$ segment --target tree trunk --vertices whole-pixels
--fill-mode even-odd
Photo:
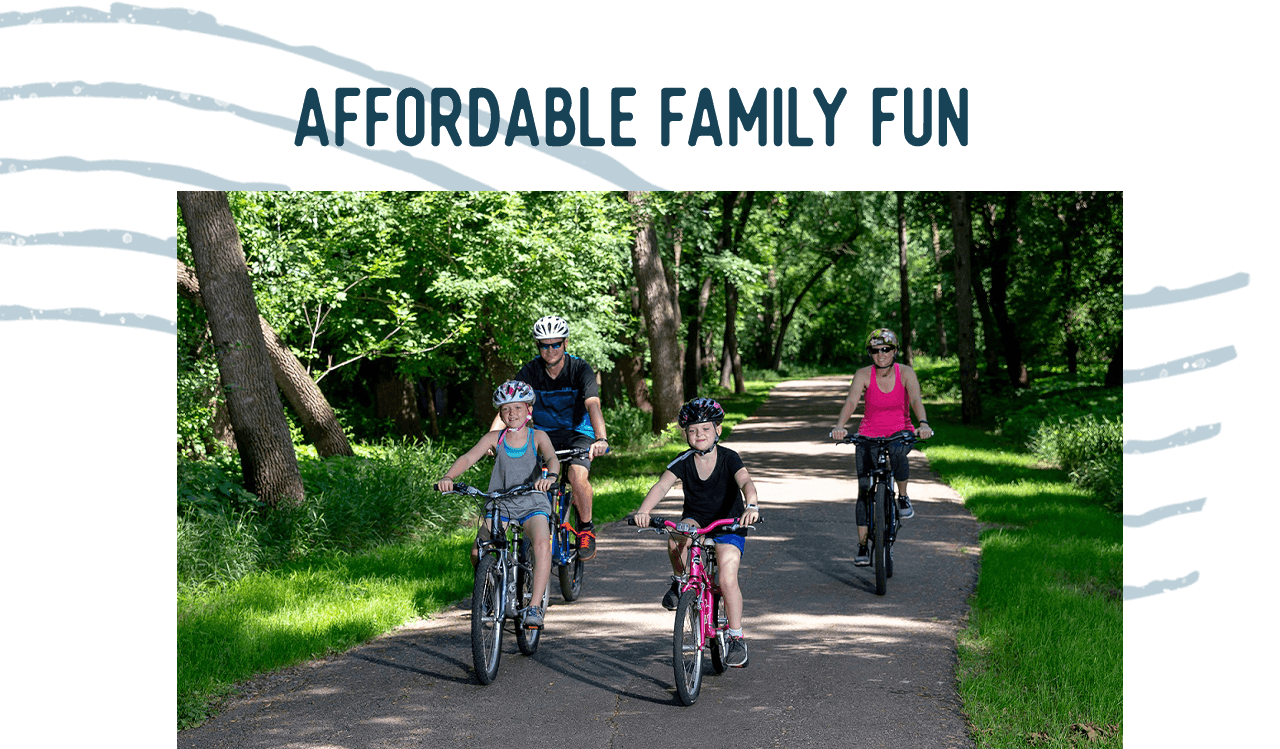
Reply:
[[[943,297],[941,260],[942,256],[941,247],[941,237],[935,217],[931,216],[932,237],[938,277],[935,287],[934,295],[937,327],[937,333],[940,345],[940,357],[948,357],[948,348],[944,320],[942,299]]]
[[[652,414],[654,410],[645,376],[644,365],[645,341],[641,338],[635,338],[629,331],[625,336],[623,343],[627,346],[627,352],[616,360],[616,367],[629,403],[644,412]],[[632,316],[639,321],[643,330],[645,317],[641,308],[638,288],[633,286],[629,293]]]
[[[971,244],[971,266],[970,279],[973,296],[977,304],[984,338],[982,353],[985,362],[986,376],[995,378],[999,376],[999,334],[991,310],[986,290],[983,285],[981,275],[985,265],[980,246]]]
[[[240,456],[245,488],[271,506],[297,506],[303,502],[305,493],[280,399],[272,378],[270,359],[259,322],[259,315],[242,248],[225,192],[178,192],[178,198],[202,294],[227,399],[227,405]]]
[[[699,291],[696,314],[689,322],[686,340],[684,376],[684,397],[687,401],[698,395],[706,349],[703,345],[702,338],[706,312],[709,305],[713,284],[712,278],[709,274],[704,276]]]
[[[682,403],[681,396],[680,357],[676,319],[661,256],[658,249],[652,216],[645,207],[646,192],[627,191],[627,200],[632,205],[635,234],[632,250],[633,265],[648,336],[651,363],[653,414],[652,430],[654,434],[661,433],[667,425],[675,421]]]
[[[383,357],[370,362],[375,374],[374,396],[376,413],[379,418],[388,418],[392,420],[399,435],[421,441],[426,437],[422,430],[420,413],[417,402],[416,392],[410,379],[397,371],[396,360]]]
[[[1104,386],[1109,387],[1121,387],[1123,376],[1122,340],[1116,344],[1109,363],[1105,377]]]
[[[825,272],[834,266],[838,258],[834,258],[814,273],[792,302],[790,308],[782,317],[778,325],[777,337],[773,352],[772,363],[772,369],[777,372],[781,367],[784,341],[788,329],[803,299],[807,294],[817,283]]]
[[[912,351],[914,339],[911,320],[910,295],[906,231],[905,196],[902,191],[897,191],[897,200],[899,253],[901,328],[899,332],[904,358],[904,363],[910,367],[914,362]]]
[[[737,394],[745,393],[745,383],[736,331],[736,322],[738,306],[738,293],[736,285],[726,280],[725,287],[726,322],[723,344],[723,360],[720,381],[720,387],[727,389],[732,386]]]
[[[1007,378],[1011,384],[1017,387],[1029,386],[1029,376],[1023,360],[1019,337],[1015,326],[1008,312],[1007,297],[1009,282],[1009,262],[1015,237],[1015,216],[1020,195],[1016,192],[1005,193],[1005,211],[998,224],[994,220],[995,204],[988,205],[984,211],[984,217],[991,240],[991,312],[999,332],[1006,365]]]
[[[318,386],[273,328],[263,317],[259,316],[258,322],[271,364],[273,378],[301,422],[305,438],[315,446],[319,457],[354,454],[332,408]],[[203,308],[204,304],[196,274],[179,260],[177,264],[177,289],[179,294]]]
[[[981,406],[973,318],[973,300],[970,281],[972,270],[971,243],[971,222],[967,192],[950,192],[949,196],[952,210],[952,224],[955,258],[955,276],[961,392],[962,398],[962,422],[975,423],[981,419]]]

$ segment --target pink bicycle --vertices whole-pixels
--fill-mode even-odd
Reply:
[[[728,625],[724,601],[719,589],[714,536],[720,533],[750,530],[753,526],[741,526],[736,518],[716,520],[703,529],[651,515],[649,529],[661,535],[673,533],[691,538],[686,574],[676,578],[680,592],[673,635],[673,663],[677,692],[682,705],[692,705],[697,700],[702,682],[704,650],[710,649],[712,667],[715,673],[723,673],[727,667],[725,661]],[[627,523],[634,525],[633,517]]]

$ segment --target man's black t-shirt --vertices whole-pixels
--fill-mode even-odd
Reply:
[[[534,359],[522,367],[515,378],[529,384],[535,392],[537,398],[533,414],[533,427],[550,433],[576,431],[592,438],[596,436],[585,407],[585,399],[600,396],[594,371],[584,360],[567,354],[563,357],[565,363],[558,377],[552,380],[548,375],[545,362],[540,358]]]

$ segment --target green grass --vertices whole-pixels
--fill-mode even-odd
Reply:
[[[964,497],[966,505],[983,524],[981,570],[966,630],[960,634],[958,675],[963,706],[978,747],[1074,746],[1095,729],[1098,740],[1089,746],[1122,746],[1122,537],[1119,517],[1101,504],[1093,493],[1072,484],[1064,470],[1045,468],[1039,458],[987,430],[959,424],[957,405],[932,403],[928,408],[940,435],[926,449],[933,469]]]

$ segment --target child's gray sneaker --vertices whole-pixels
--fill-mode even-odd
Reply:
[[[915,512],[907,496],[903,495],[899,495],[897,502],[898,503],[899,515],[900,519],[908,519],[914,516]]]
[[[748,655],[744,637],[738,636],[728,635],[725,659],[725,664],[731,667],[742,668],[748,666]]]
[[[544,621],[544,612],[541,606],[531,606],[525,610],[523,620],[523,626],[527,629],[538,629],[542,628]]]

